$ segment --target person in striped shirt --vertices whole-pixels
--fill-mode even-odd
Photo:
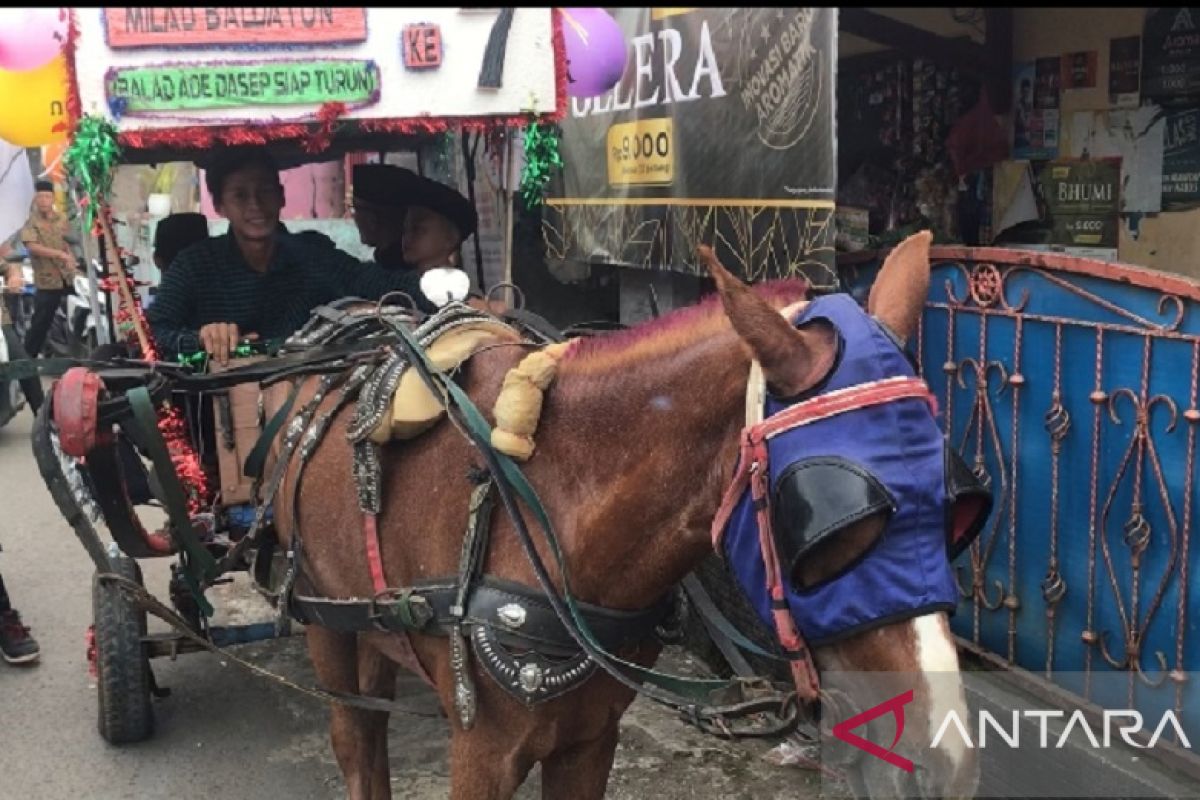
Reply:
[[[405,292],[426,313],[436,310],[420,290],[419,275],[413,272],[388,270],[373,262],[363,263],[335,247],[318,247],[301,236],[285,232],[278,223],[285,198],[277,164],[265,147],[227,149],[206,170],[205,180],[216,210],[229,220],[229,232],[194,245],[179,253],[163,276],[154,301],[146,313],[160,350],[168,358],[202,349],[223,365],[240,342],[249,339],[278,340],[301,328],[316,307],[347,296],[375,300],[390,292]]]

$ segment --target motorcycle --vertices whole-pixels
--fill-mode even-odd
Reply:
[[[14,380],[0,382],[0,428],[6,425],[25,407],[25,398],[18,382]],[[6,290],[2,299],[6,304],[13,323],[14,331],[19,340],[24,334],[24,329],[17,327],[17,323],[28,319],[28,310],[31,306],[25,305],[25,301],[31,301],[32,295],[22,292],[18,294],[10,294]],[[9,351],[7,335],[0,335],[0,363],[8,363],[12,358]],[[20,263],[21,257],[10,257],[6,263]]]
[[[43,354],[50,356],[84,359],[100,344],[99,329],[89,301],[89,282],[85,266],[81,261],[73,282],[72,290],[59,305],[43,346]],[[108,332],[107,307],[107,297],[103,293],[98,297],[99,323],[104,331]],[[111,341],[111,335],[106,340]]]

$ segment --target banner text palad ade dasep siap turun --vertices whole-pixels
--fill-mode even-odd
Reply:
[[[125,113],[267,105],[298,105],[331,102],[367,102],[375,96],[379,85],[378,70],[372,62],[357,60],[314,60],[310,61],[249,62],[202,65],[163,65],[112,70],[108,80],[108,101],[120,100],[125,103]]]

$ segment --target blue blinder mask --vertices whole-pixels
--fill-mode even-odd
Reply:
[[[759,617],[779,633],[786,650],[804,650],[788,641],[773,610],[790,617],[809,646],[818,646],[885,624],[936,611],[955,611],[959,595],[950,562],[981,533],[993,500],[944,437],[931,408],[933,399],[893,335],[847,295],[830,295],[809,303],[794,322],[797,327],[822,319],[838,332],[839,357],[827,380],[803,397],[785,401],[767,395],[760,433],[765,430],[766,473],[757,493],[767,495],[756,502],[749,478],[732,506],[739,483],[734,485],[714,529],[719,548]],[[886,519],[882,533],[861,557],[815,586],[797,586],[796,569],[819,543],[836,550],[838,536],[857,522],[879,514]],[[745,442],[738,475],[754,474],[756,468],[747,469]]]

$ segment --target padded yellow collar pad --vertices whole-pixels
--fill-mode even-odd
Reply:
[[[445,408],[440,399],[434,396],[419,375],[410,367],[405,370],[393,395],[391,412],[370,435],[372,441],[382,444],[391,439],[411,439],[429,429],[445,415]],[[486,345],[512,339],[513,329],[500,322],[482,321],[449,330],[433,341],[426,349],[426,357],[436,369],[443,371],[451,370],[458,367]]]

